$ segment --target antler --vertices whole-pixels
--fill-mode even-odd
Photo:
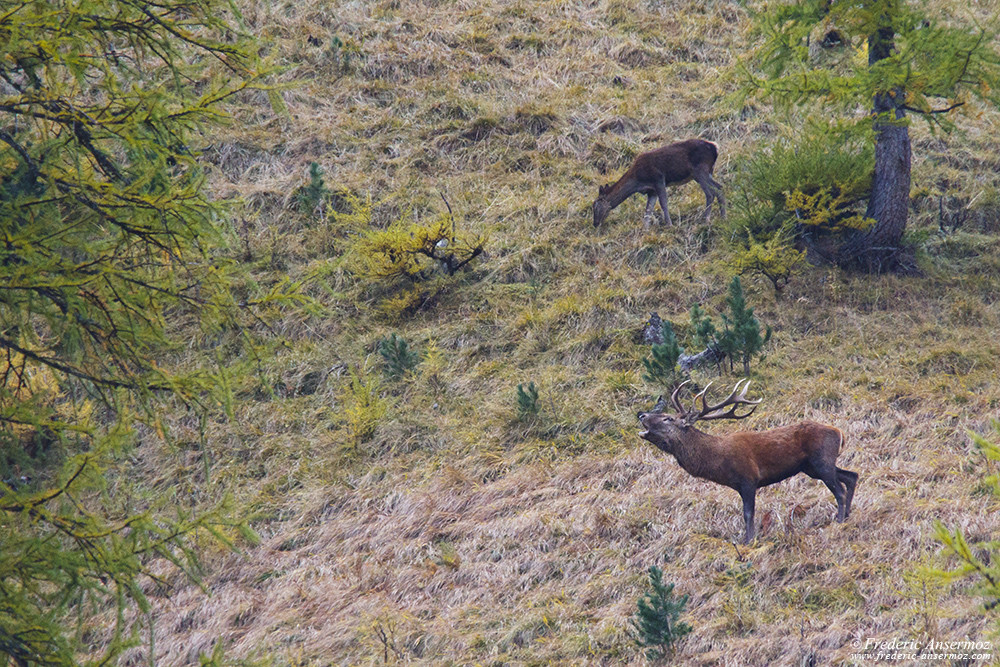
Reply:
[[[695,405],[700,398],[702,406],[700,412],[694,404],[686,419],[689,424],[699,420],[708,420],[729,418],[734,419],[743,419],[751,415],[763,399],[753,401],[745,398],[751,380],[745,379],[737,382],[731,394],[721,402],[711,406],[707,404],[705,396],[711,382],[695,397]],[[753,406],[749,411],[741,415],[735,414],[741,405],[749,405]],[[724,411],[726,407],[730,408]]]
[[[690,380],[686,380],[679,384],[672,393],[670,398],[671,402],[679,414],[683,414],[686,412],[684,408],[680,402],[678,397],[681,390],[684,386],[690,382]]]

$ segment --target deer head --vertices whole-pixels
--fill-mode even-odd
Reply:
[[[680,391],[689,381],[682,382],[672,393],[670,401],[677,412],[671,415],[656,411],[638,413],[638,418],[644,429],[639,435],[664,451],[673,454],[676,443],[683,441],[690,436],[695,422],[719,419],[744,419],[752,414],[762,399],[754,401],[745,398],[751,380],[739,380],[727,399],[712,405],[707,404],[706,395],[711,383],[695,396],[690,408],[685,408],[679,400]],[[753,406],[743,414],[738,414],[738,409],[745,405]],[[700,399],[701,407],[697,407]],[[662,399],[658,403],[659,408]]]
[[[599,188],[599,193],[598,197],[594,202],[592,206],[594,225],[596,227],[603,223],[612,209],[613,208],[607,196],[611,189],[611,185],[601,185]]]

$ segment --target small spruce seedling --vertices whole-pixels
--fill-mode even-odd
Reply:
[[[753,307],[747,307],[739,277],[735,276],[730,284],[729,293],[726,301],[730,311],[729,315],[722,314],[725,329],[719,342],[722,349],[729,357],[731,363],[738,359],[742,360],[744,376],[750,374],[750,361],[756,356],[762,356],[762,350],[770,339],[772,331],[767,326],[765,334],[761,336],[761,324],[754,315]]]
[[[538,390],[533,381],[530,381],[526,387],[521,384],[517,384],[517,406],[519,419],[524,420],[536,416],[540,410],[540,406]]]
[[[304,211],[311,213],[318,211],[322,217],[326,201],[331,192],[326,186],[323,177],[323,170],[317,162],[310,162],[309,175],[310,180],[308,184],[298,189],[296,195],[299,204]]]
[[[642,378],[651,383],[670,389],[676,385],[680,376],[677,367],[678,360],[683,352],[678,343],[672,327],[669,321],[663,320],[662,328],[663,343],[651,345],[651,356],[642,360],[645,371]]]
[[[393,333],[389,337],[379,341],[377,347],[379,354],[383,357],[385,374],[391,379],[399,379],[414,368],[419,361],[419,354],[411,349],[403,338]]]
[[[631,621],[637,643],[646,648],[647,657],[655,661],[664,659],[673,655],[676,643],[693,629],[690,625],[680,620],[680,616],[684,612],[688,599],[688,595],[674,596],[674,584],[663,584],[661,569],[652,565],[649,570],[649,589],[638,601],[638,608]]]

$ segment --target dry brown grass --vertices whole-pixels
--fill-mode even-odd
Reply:
[[[211,483],[197,478],[203,452],[166,452],[150,440],[137,456],[138,473],[153,488],[230,489],[264,539],[240,555],[209,555],[208,598],[192,585],[155,598],[156,652],[163,664],[189,664],[222,639],[230,658],[263,664],[376,664],[385,661],[443,664],[614,664],[644,660],[624,629],[653,563],[690,598],[688,617],[695,629],[680,649],[684,663],[748,665],[844,662],[856,637],[984,639],[989,624],[961,584],[943,585],[926,577],[923,566],[941,562],[930,528],[936,519],[982,539],[1000,531],[1000,503],[976,491],[980,470],[964,429],[982,430],[997,413],[998,293],[996,174],[986,165],[996,112],[968,122],[969,133],[942,141],[917,130],[915,186],[931,196],[915,216],[915,229],[936,229],[936,195],[959,193],[976,200],[978,218],[952,237],[925,240],[920,276],[858,277],[819,267],[794,280],[779,303],[763,285],[746,284],[750,302],[776,331],[766,359],[754,371],[766,405],[745,427],[763,428],[807,417],[835,425],[848,435],[841,464],[862,474],[851,519],[835,525],[833,498],[821,484],[801,476],[759,494],[760,539],[749,549],[733,547],[742,522],[736,493],[692,478],[635,436],[635,410],[649,406],[651,389],[640,380],[641,325],[652,309],[683,326],[692,302],[718,313],[731,272],[717,228],[697,222],[701,193],[692,185],[671,192],[676,228],[641,231],[641,201],[628,202],[596,231],[587,216],[597,184],[610,180],[643,148],[698,134],[722,144],[719,179],[769,132],[764,112],[737,113],[720,101],[729,84],[720,75],[744,46],[746,12],[736,2],[427,1],[243,3],[249,28],[277,42],[300,85],[284,93],[290,116],[271,117],[260,100],[248,99],[233,126],[212,140],[213,188],[245,199],[241,229],[259,280],[314,274],[311,290],[329,310],[324,317],[287,319],[274,324],[290,345],[263,364],[275,396],[246,381],[234,421],[210,425]],[[489,258],[453,280],[419,286],[403,311],[398,289],[355,278],[335,253],[344,241],[335,221],[294,211],[292,192],[306,181],[308,162],[320,162],[330,187],[373,197],[375,225],[441,212],[444,191],[465,230],[490,233]],[[347,417],[350,371],[379,377],[375,342],[394,330],[422,351],[434,344],[441,353],[400,383],[380,379],[388,412],[369,440],[352,437]],[[526,423],[516,420],[514,386],[531,379],[542,389],[542,414]],[[347,67],[329,47],[334,35],[360,50]]]

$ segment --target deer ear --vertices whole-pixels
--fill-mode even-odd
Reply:
[[[609,191],[610,187],[611,186],[605,185],[600,185],[599,188],[599,195],[603,196],[604,195]]]

